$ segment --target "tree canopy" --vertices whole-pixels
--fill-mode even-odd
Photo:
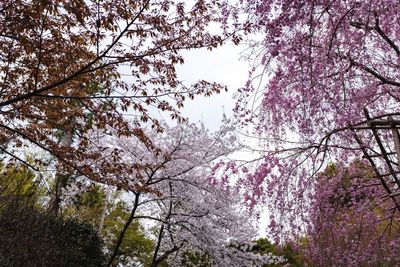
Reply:
[[[286,238],[304,232],[303,222],[309,220],[309,205],[313,200],[314,183],[319,183],[317,174],[330,162],[349,164],[356,158],[365,157],[371,166],[374,178],[384,190],[379,195],[390,202],[387,212],[398,207],[397,148],[399,111],[398,106],[399,70],[398,66],[400,35],[399,14],[400,4],[396,1],[272,1],[243,1],[243,9],[248,15],[242,27],[261,36],[262,41],[253,41],[250,47],[254,64],[248,83],[238,93],[237,116],[242,125],[253,127],[255,136],[261,140],[261,148],[264,152],[256,167],[246,178],[244,183],[252,203],[258,203],[264,199],[274,199],[268,202],[271,210],[270,229],[277,236]],[[359,180],[360,184],[368,180]]]
[[[225,4],[218,1],[197,1],[187,4],[170,1],[83,1],[1,1],[0,9],[0,128],[1,151],[16,160],[22,161],[33,169],[40,169],[36,163],[29,163],[17,152],[20,147],[30,146],[48,153],[58,161],[59,174],[74,171],[99,182],[101,174],[93,172],[90,166],[81,163],[88,159],[96,160],[102,157],[101,151],[87,151],[92,142],[85,133],[94,126],[98,129],[114,128],[118,136],[144,136],[139,127],[142,122],[150,121],[157,131],[163,130],[157,120],[150,115],[149,110],[153,109],[168,112],[173,119],[183,120],[178,111],[186,98],[193,98],[196,94],[208,95],[225,90],[224,86],[212,82],[200,81],[191,85],[184,84],[177,76],[175,66],[184,62],[180,51],[204,47],[211,49],[220,45],[225,38],[232,35],[225,26],[217,35],[206,30],[211,23],[221,24],[222,18],[218,12]],[[128,126],[126,112],[135,117],[133,126]]]
[[[29,255],[45,264],[73,265],[142,266],[375,266],[399,264],[398,252],[400,197],[399,161],[400,157],[399,67],[400,47],[400,2],[392,0],[351,1],[247,0],[238,1],[216,0],[174,1],[170,0],[115,0],[39,1],[5,0],[0,4],[0,238],[8,241],[0,243],[0,260],[7,264],[27,265]],[[247,51],[245,58],[252,63],[247,82],[237,90],[233,119],[224,116],[220,130],[211,133],[200,123],[189,122],[179,113],[186,100],[199,96],[209,96],[227,89],[223,84],[201,80],[189,85],[178,75],[177,66],[184,64],[183,52],[194,49],[215,49],[229,40],[236,44],[246,39]],[[268,208],[268,239],[256,239],[259,207]],[[249,149],[258,155],[252,159],[237,160],[235,152]],[[167,114],[177,125],[172,126],[157,119],[160,112]],[[22,240],[18,244],[21,254],[10,253],[10,243]]]

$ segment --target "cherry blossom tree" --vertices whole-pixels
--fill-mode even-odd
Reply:
[[[27,146],[49,153],[58,161],[53,206],[57,211],[60,191],[73,171],[93,179],[98,179],[87,169],[78,168],[77,162],[101,157],[100,151],[89,151],[91,140],[84,134],[93,127],[104,129],[112,126],[120,136],[143,135],[141,131],[130,132],[124,114],[135,115],[138,128],[141,122],[150,121],[155,129],[162,130],[157,120],[150,115],[149,110],[153,109],[167,112],[174,120],[184,120],[178,111],[186,99],[199,95],[210,95],[225,89],[223,85],[211,82],[201,81],[191,85],[183,83],[177,76],[175,67],[184,62],[181,51],[200,48],[212,49],[220,45],[228,38],[239,41],[224,22],[220,10],[228,10],[230,6],[224,1],[195,1],[188,3],[167,0],[115,1],[7,1],[0,2],[0,152],[10,159],[22,162],[34,170],[39,171],[41,159],[29,163],[23,155]],[[221,30],[214,34],[208,31],[210,23]]]
[[[374,177],[372,168],[364,161],[354,161],[348,167],[341,164],[331,165],[322,173],[318,175],[318,183],[315,188],[311,212],[311,219],[308,224],[307,235],[307,245],[301,249],[310,266],[395,266],[400,260],[398,253],[399,226],[398,221],[394,221],[391,215],[395,210],[390,211],[390,202],[382,201],[381,197],[386,191]]]
[[[398,209],[397,191],[398,187],[396,169],[389,165],[397,162],[393,141],[398,135],[397,131],[383,131],[378,127],[389,129],[398,127],[396,121],[399,115],[399,56],[400,30],[399,17],[400,3],[395,1],[277,1],[246,0],[241,2],[248,19],[241,25],[245,30],[261,36],[261,40],[252,42],[249,47],[254,64],[248,83],[238,91],[238,104],[235,111],[242,124],[252,128],[256,137],[262,140],[257,148],[263,151],[256,169],[244,179],[243,184],[250,193],[251,203],[257,203],[266,198],[274,200],[268,202],[270,210],[270,230],[278,237],[287,237],[303,233],[309,216],[317,174],[329,161],[347,163],[362,156],[367,158],[372,167],[375,179],[383,189],[381,197],[390,202],[388,210]]]
[[[161,134],[146,130],[147,140],[151,145],[145,143],[137,138],[118,138],[113,135],[104,135],[102,131],[93,132],[92,139],[97,143],[106,143],[107,147],[103,146],[104,154],[108,155],[101,164],[116,164],[111,154],[118,152],[121,172],[117,175],[106,176],[102,182],[128,189],[131,201],[131,213],[115,243],[115,248],[110,252],[109,267],[116,258],[125,233],[131,223],[140,220],[142,225],[152,224],[156,229],[156,239],[151,266],[157,266],[166,260],[172,266],[180,266],[194,252],[208,259],[213,266],[255,266],[265,263],[284,262],[284,259],[270,254],[261,256],[250,252],[249,247],[256,231],[252,222],[254,218],[243,208],[240,193],[228,181],[210,176],[212,163],[221,157],[227,155],[236,149],[232,129],[226,126],[216,133],[212,134],[202,126],[187,123],[173,127],[164,126],[165,132]],[[96,169],[96,161],[89,164]]]

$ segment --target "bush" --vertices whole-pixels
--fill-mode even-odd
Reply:
[[[3,206],[0,211],[0,266],[93,266],[100,266],[104,265],[104,255],[102,251],[102,243],[96,232],[91,225],[74,219],[64,219],[19,202],[15,201]]]

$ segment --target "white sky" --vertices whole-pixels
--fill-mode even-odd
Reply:
[[[185,106],[181,111],[184,116],[189,118],[191,122],[203,121],[204,125],[212,131],[218,129],[221,124],[223,110],[228,117],[232,114],[234,104],[233,95],[239,87],[244,85],[248,75],[248,62],[239,59],[240,53],[245,48],[231,44],[227,44],[223,46],[211,51],[205,49],[188,51],[183,54],[185,63],[177,68],[178,77],[186,83],[190,84],[200,80],[205,80],[211,82],[216,82],[224,84],[228,86],[228,92],[223,92],[218,95],[213,95],[210,97],[196,97],[193,101],[189,100],[185,102]]]

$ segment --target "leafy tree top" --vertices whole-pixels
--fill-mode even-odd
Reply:
[[[383,174],[387,173],[387,167],[380,161],[377,144],[372,141],[373,133],[368,130],[367,120],[381,119],[390,114],[394,120],[399,118],[399,90],[400,82],[399,64],[400,27],[399,23],[400,5],[398,1],[303,1],[247,0],[241,2],[243,10],[247,15],[246,21],[241,25],[246,31],[259,34],[263,40],[251,42],[250,49],[254,65],[247,84],[239,90],[236,111],[241,124],[254,127],[254,136],[263,138],[257,149],[262,154],[252,173],[245,173],[242,184],[249,192],[249,204],[254,205],[268,198],[268,206],[271,210],[270,229],[275,235],[286,238],[304,232],[304,222],[308,220],[307,214],[318,172],[322,170],[328,161],[349,163],[367,152],[374,155],[377,170]],[[378,178],[374,172],[375,179],[388,189],[391,177]],[[381,132],[382,140],[392,140],[391,131]],[[384,145],[387,151],[394,151],[394,144],[388,141]],[[371,114],[367,119],[365,109]],[[394,163],[398,157],[390,157]],[[395,199],[392,204],[397,205]]]
[[[48,153],[57,159],[60,166],[68,172],[73,170],[94,180],[98,180],[98,174],[92,173],[90,169],[75,164],[86,159],[99,159],[102,151],[90,151],[86,149],[93,142],[85,134],[93,127],[99,129],[114,128],[119,136],[143,136],[143,132],[139,130],[141,123],[150,121],[154,129],[163,131],[158,121],[150,115],[149,110],[153,109],[168,112],[173,119],[184,120],[178,110],[186,99],[201,95],[210,95],[226,88],[222,85],[203,81],[190,85],[184,84],[177,76],[175,66],[184,62],[181,51],[205,47],[211,49],[221,44],[231,34],[225,25],[217,35],[207,31],[210,24],[222,25],[223,19],[219,11],[229,6],[223,1],[195,1],[191,4],[165,0],[121,1],[7,1],[0,2],[0,129],[1,152],[14,160],[21,161],[35,170],[39,169],[37,164],[28,162],[16,152],[16,148],[30,146]],[[126,113],[135,116],[135,130],[129,127],[125,117]]]

